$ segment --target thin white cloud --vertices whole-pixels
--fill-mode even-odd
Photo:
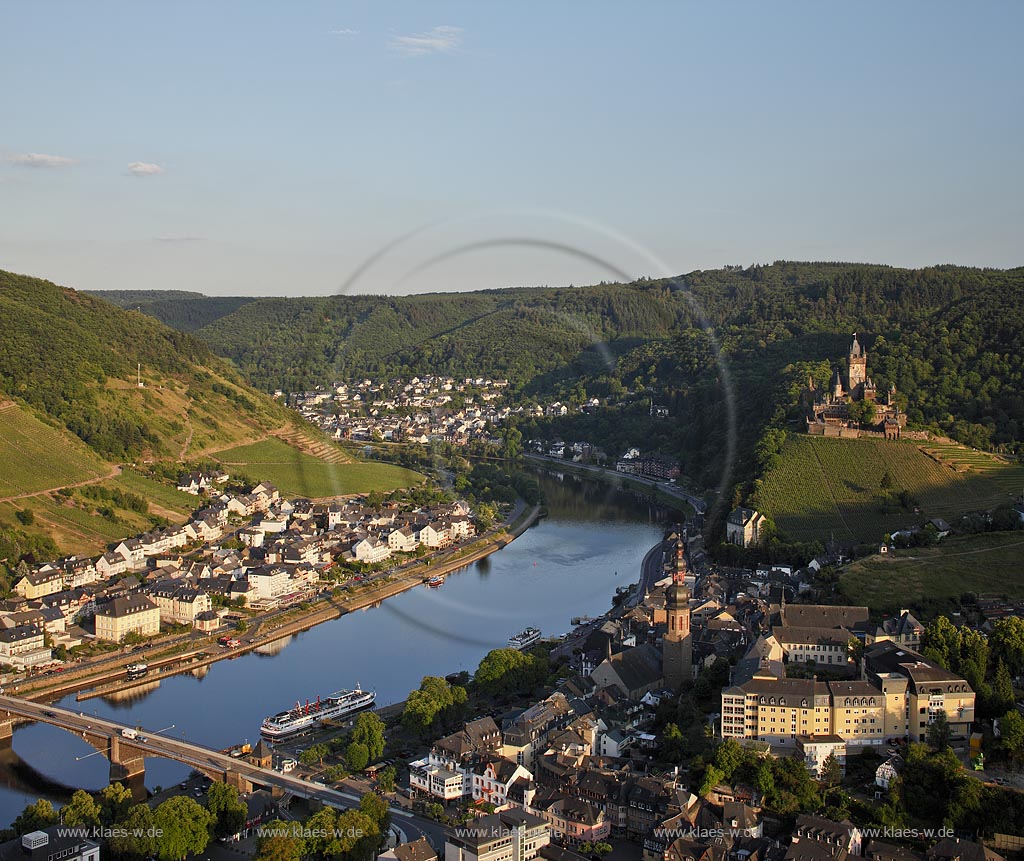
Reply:
[[[347,28],[341,28],[339,29],[332,29],[328,31],[328,34],[342,36],[355,36],[360,34],[359,30]]]
[[[163,167],[154,163],[138,162],[133,162],[128,165],[128,172],[134,176],[144,177],[163,174],[165,171]]]
[[[392,38],[390,45],[392,49],[407,56],[424,56],[434,54],[451,52],[461,45],[463,32],[462,28],[445,25],[432,28],[429,32],[407,35],[399,35]]]
[[[37,153],[28,153],[11,156],[8,160],[11,164],[21,167],[49,169],[68,167],[78,163],[75,159],[61,156]]]

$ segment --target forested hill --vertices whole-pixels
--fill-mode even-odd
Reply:
[[[709,341],[696,324],[699,307],[721,343],[734,385],[739,413],[740,476],[756,473],[755,445],[769,425],[788,426],[798,388],[810,374],[827,383],[828,365],[846,355],[851,332],[858,331],[869,352],[869,372],[880,388],[895,382],[913,422],[934,427],[976,446],[1018,450],[1024,435],[1024,269],[996,270],[943,266],[914,270],[862,264],[778,262],[772,265],[693,272],[677,279],[563,288],[516,289],[397,297],[352,296],[253,300],[197,331],[214,350],[231,358],[249,380],[260,388],[294,390],[358,375],[442,373],[507,377],[522,394],[594,395],[620,401],[636,397],[635,414],[581,417],[566,423],[565,432],[617,445],[630,436],[682,456],[686,469],[707,479],[719,471],[725,421],[720,377]],[[640,402],[651,398],[670,405],[673,421],[644,423]]]
[[[253,301],[253,297],[208,297],[196,292],[172,290],[163,291],[153,290],[121,290],[117,291],[86,291],[123,309],[138,311],[156,318],[167,325],[180,331],[193,332],[236,310],[243,305]]]
[[[26,406],[43,419],[76,435],[105,460],[121,461],[139,458],[178,457],[184,449],[193,454],[284,425],[291,414],[264,394],[253,389],[200,340],[170,328],[143,314],[125,311],[95,297],[34,278],[0,271],[0,402],[12,399]],[[143,387],[137,384],[140,364]]]

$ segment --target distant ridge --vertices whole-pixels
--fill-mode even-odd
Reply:
[[[197,292],[172,290],[119,290],[115,291],[84,291],[121,308],[138,311],[154,317],[172,328],[187,332],[194,332],[237,310],[249,302],[253,301],[253,297],[210,297]]]

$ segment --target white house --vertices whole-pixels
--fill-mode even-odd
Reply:
[[[516,780],[522,779],[528,782],[533,780],[533,775],[523,766],[503,758],[497,758],[477,766],[472,775],[472,796],[474,800],[492,804],[498,809],[505,805],[509,789]]]
[[[121,542],[114,548],[113,552],[119,554],[125,558],[128,570],[137,570],[146,566],[146,560],[142,542],[137,538],[130,538]]]
[[[388,537],[388,545],[392,551],[399,552],[413,552],[418,547],[419,543],[413,530],[408,527],[404,527],[390,531]]]
[[[876,785],[884,789],[888,789],[892,781],[901,773],[904,763],[903,759],[898,754],[891,757],[878,766],[875,775],[875,781]]]
[[[419,533],[419,542],[432,549],[444,547],[450,543],[450,533],[446,526],[440,521],[433,521],[422,528]]]
[[[388,543],[382,541],[376,536],[368,536],[352,544],[352,554],[357,561],[372,564],[386,560],[392,554]]]
[[[288,570],[281,566],[262,566],[248,571],[246,576],[250,587],[255,593],[256,597],[260,600],[271,600],[288,592],[290,578]]]
[[[841,773],[845,775],[845,766],[847,750],[847,743],[841,736],[832,734],[821,735],[797,735],[796,740],[797,752],[802,756],[811,776],[817,779],[821,776],[821,768],[829,755],[833,755],[840,765]]]

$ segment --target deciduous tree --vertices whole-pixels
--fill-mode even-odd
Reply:
[[[163,802],[153,811],[153,824],[160,834],[157,840],[156,857],[162,861],[178,861],[188,855],[204,851],[209,842],[211,828],[214,821],[213,815],[193,799],[182,796],[175,796]]]

